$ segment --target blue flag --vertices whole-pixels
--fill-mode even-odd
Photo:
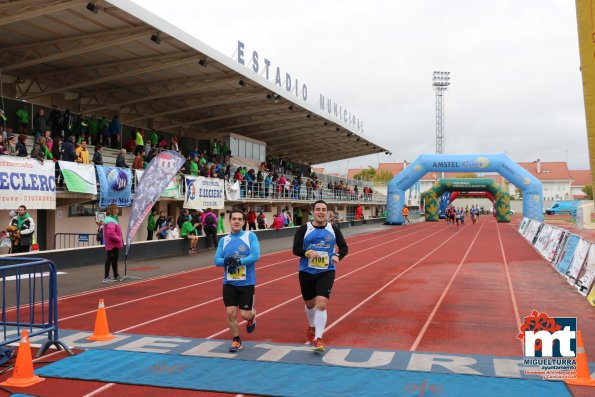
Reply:
[[[131,170],[127,168],[122,168],[110,166],[101,166],[97,165],[96,168],[100,186],[99,199],[99,205],[102,209],[108,207],[110,204],[114,204],[119,207],[126,207],[131,205],[131,197],[132,175]]]

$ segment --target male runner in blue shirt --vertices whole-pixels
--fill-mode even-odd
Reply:
[[[248,333],[254,332],[256,326],[254,304],[255,280],[255,264],[260,258],[260,251],[258,239],[254,233],[242,231],[242,227],[246,222],[244,213],[239,210],[232,210],[229,215],[231,227],[231,233],[224,238],[219,240],[215,258],[215,266],[224,266],[223,291],[223,300],[226,308],[228,324],[233,337],[232,343],[229,349],[230,352],[237,352],[242,349],[237,318],[238,306],[242,318],[247,321],[246,328]]]
[[[302,296],[305,303],[305,310],[309,324],[307,332],[308,341],[312,344],[312,350],[321,352],[325,350],[322,338],[327,320],[326,306],[329,300],[335,277],[335,266],[348,254],[348,247],[340,230],[336,227],[327,222],[327,205],[325,201],[319,200],[314,203],[313,215],[314,220],[300,227],[295,234],[293,248],[293,253],[300,257],[299,278]],[[339,252],[335,252],[335,244],[339,247]]]

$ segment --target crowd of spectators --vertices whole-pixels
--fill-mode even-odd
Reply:
[[[117,115],[109,121],[104,117],[97,117],[71,113],[68,109],[61,111],[54,105],[50,114],[46,117],[44,109],[39,109],[31,120],[27,109],[28,105],[14,112],[19,121],[19,135],[14,134],[12,130],[6,127],[7,117],[0,108],[0,154],[34,158],[42,162],[46,160],[75,162],[86,164],[103,165],[103,147],[119,149],[115,166],[143,170],[161,150],[167,149],[176,151],[185,155],[186,161],[180,170],[180,174],[222,179],[232,182],[239,182],[241,198],[303,199],[310,200],[324,198],[342,201],[362,200],[367,201],[372,199],[372,189],[368,187],[361,188],[343,181],[336,181],[323,184],[315,173],[310,173],[310,167],[292,162],[289,158],[268,156],[257,169],[244,166],[233,167],[230,163],[231,151],[224,140],[213,139],[208,148],[195,147],[186,151],[182,151],[175,135],[169,141],[155,130],[145,130],[134,127],[126,143],[121,142],[122,132],[122,125]],[[26,147],[27,135],[34,135],[34,144],[29,154]],[[132,153],[134,157],[131,164],[127,164],[127,153]],[[90,144],[95,144],[92,157],[88,148]],[[61,174],[56,164],[58,179]]]

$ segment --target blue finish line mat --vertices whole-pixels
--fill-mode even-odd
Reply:
[[[91,350],[66,358],[36,370],[37,375],[51,377],[196,390],[278,396],[393,396],[397,395],[454,397],[459,396],[481,396],[485,397],[518,396],[528,397],[559,396],[571,396],[564,383],[519,379],[513,379],[479,376],[360,368],[330,367],[311,365],[237,360],[123,351]]]

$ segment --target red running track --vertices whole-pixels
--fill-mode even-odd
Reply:
[[[522,356],[522,348],[516,337],[519,321],[534,309],[556,316],[576,316],[585,337],[586,351],[595,353],[595,314],[589,305],[563,279],[518,233],[513,225],[496,223],[486,216],[477,224],[451,229],[443,223],[424,223],[401,227],[388,227],[382,231],[348,238],[350,253],[339,265],[330,304],[325,342],[330,345],[369,348],[503,356]],[[110,287],[62,298],[60,302],[60,328],[92,331],[98,299],[105,298],[111,332],[205,338],[229,339],[221,296],[222,268],[209,267],[163,277]],[[263,256],[257,265],[256,307],[258,311],[258,329],[253,335],[242,334],[242,339],[283,343],[300,343],[305,341],[306,321],[297,278],[297,258],[286,250]],[[86,382],[63,381],[51,379],[33,388],[47,388],[67,382],[76,386],[80,396],[94,390],[98,396],[121,395],[150,395],[149,388]],[[178,391],[159,390],[159,395],[183,395]]]

